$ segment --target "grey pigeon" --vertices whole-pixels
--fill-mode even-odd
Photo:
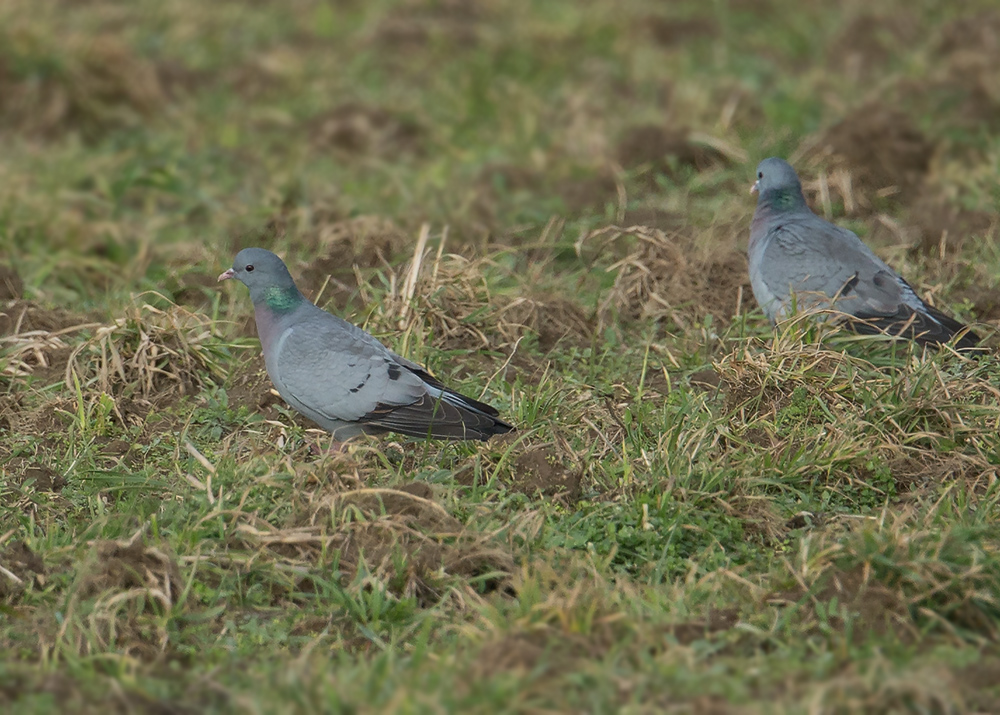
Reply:
[[[981,339],[963,324],[925,303],[904,279],[871,251],[853,232],[835,225],[814,214],[807,205],[796,171],[783,159],[772,157],[761,162],[757,169],[757,179],[750,191],[760,194],[751,225],[748,252],[752,291],[771,323],[791,312],[793,305],[801,309],[833,309],[847,315],[847,326],[861,334],[883,333],[911,339],[921,344],[942,344],[958,336],[954,344],[960,350],[974,349]]]
[[[419,438],[438,438],[458,440],[484,439],[510,431],[513,426],[499,419],[497,409],[449,389],[422,368],[387,349],[369,333],[317,307],[301,294],[281,258],[262,248],[246,248],[237,254],[233,267],[219,275],[219,281],[237,278],[249,288],[267,371],[277,391],[288,404],[342,441],[363,433],[374,434],[390,431]]]

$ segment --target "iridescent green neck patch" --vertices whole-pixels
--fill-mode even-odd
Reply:
[[[285,288],[274,286],[270,286],[264,290],[264,300],[266,304],[272,311],[279,312],[286,312],[291,310],[298,306],[303,299],[302,295],[294,285]]]

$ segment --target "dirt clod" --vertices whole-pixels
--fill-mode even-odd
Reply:
[[[582,470],[567,466],[562,458],[551,449],[538,447],[524,452],[515,459],[513,467],[514,481],[512,486],[518,491],[530,496],[539,494],[573,503],[579,499],[581,491]]]

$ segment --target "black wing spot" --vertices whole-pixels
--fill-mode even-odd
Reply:
[[[395,381],[399,379],[401,375],[401,369],[399,365],[395,363],[390,363],[388,366],[388,376],[390,380]]]
[[[842,296],[846,296],[855,289],[859,281],[859,277],[858,273],[856,273],[844,284],[839,293]]]

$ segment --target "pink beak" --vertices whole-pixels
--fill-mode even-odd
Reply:
[[[235,275],[234,269],[230,268],[219,275],[217,280],[221,282],[222,281],[232,279]]]
[[[750,194],[754,194],[758,192],[759,188],[759,182],[755,181],[751,187],[750,190]]]

